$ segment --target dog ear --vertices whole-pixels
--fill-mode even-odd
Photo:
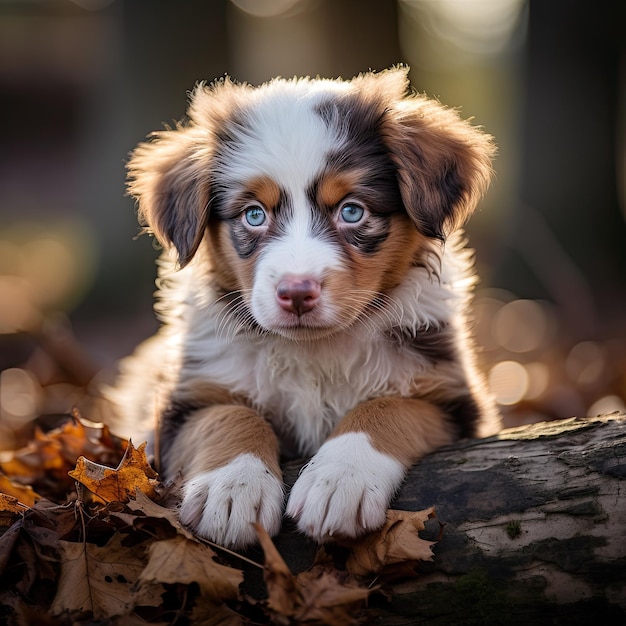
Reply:
[[[461,118],[457,112],[423,96],[413,95],[397,101],[388,113],[387,139],[390,153],[396,164],[401,195],[407,212],[420,231],[430,237],[444,241],[449,234],[465,223],[489,185],[492,174],[491,160],[495,154],[495,147],[491,137]]]
[[[173,128],[153,133],[148,141],[140,144],[132,154],[127,166],[129,192],[138,202],[139,221],[165,248],[174,247],[177,253],[179,266],[183,267],[189,263],[198,249],[207,225],[210,200],[211,167],[217,130],[228,116],[236,102],[237,96],[249,87],[236,84],[226,78],[210,86],[200,82],[190,96],[187,122]]]
[[[141,144],[135,149],[127,166],[129,180],[128,191],[138,202],[139,222],[166,248],[173,247],[177,250],[179,266],[186,266],[193,257],[201,241],[207,220],[209,198],[210,136],[207,132],[202,142],[197,128],[179,125],[175,128],[153,133],[150,141]]]

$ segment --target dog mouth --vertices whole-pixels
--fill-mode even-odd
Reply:
[[[335,327],[321,327],[299,326],[286,327],[276,328],[274,331],[275,334],[295,343],[305,343],[328,339],[339,334],[344,329]]]
[[[273,324],[263,325],[267,330],[271,332],[293,340],[313,340],[331,336],[345,329],[345,324],[317,319],[317,315],[305,314],[300,316],[293,315],[289,317],[281,315],[279,320],[275,320]]]

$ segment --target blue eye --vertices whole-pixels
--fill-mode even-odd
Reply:
[[[348,223],[353,224],[357,223],[363,219],[366,210],[357,204],[351,203],[347,203],[341,208],[340,213],[341,218],[344,222]]]
[[[245,210],[245,219],[247,223],[251,226],[256,227],[262,226],[265,222],[267,218],[264,210],[261,206],[255,205]]]

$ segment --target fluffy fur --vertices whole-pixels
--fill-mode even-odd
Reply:
[[[410,93],[405,68],[361,75],[350,81],[312,79],[274,80],[256,89],[224,79],[210,86],[200,83],[191,95],[187,121],[157,133],[136,149],[129,163],[130,192],[138,201],[140,218],[164,247],[159,273],[157,309],[163,328],[124,362],[117,386],[110,393],[127,435],[152,438],[163,476],[183,475],[181,519],[203,537],[237,547],[255,541],[250,522],[259,521],[271,532],[279,531],[284,508],[279,454],[313,456],[292,489],[286,510],[303,532],[320,541],[334,535],[356,536],[383,524],[386,509],[409,467],[424,455],[459,438],[493,433],[499,417],[477,368],[465,313],[474,281],[471,259],[459,230],[488,186],[494,149],[491,138],[439,103]]]

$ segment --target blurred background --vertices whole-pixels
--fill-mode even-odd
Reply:
[[[362,71],[407,63],[414,88],[453,107],[495,136],[499,147],[494,185],[467,230],[482,280],[475,303],[481,358],[508,425],[623,409],[626,395],[626,230],[625,226],[626,28],[624,0],[176,0],[0,0],[0,409],[0,448],[17,446],[35,416],[65,413],[87,385],[112,371],[116,361],[157,328],[151,309],[157,251],[150,237],[139,237],[133,202],[125,196],[124,163],[130,150],[150,132],[183,117],[188,93],[196,82],[227,75],[256,85],[274,76],[313,75],[348,78]]]

